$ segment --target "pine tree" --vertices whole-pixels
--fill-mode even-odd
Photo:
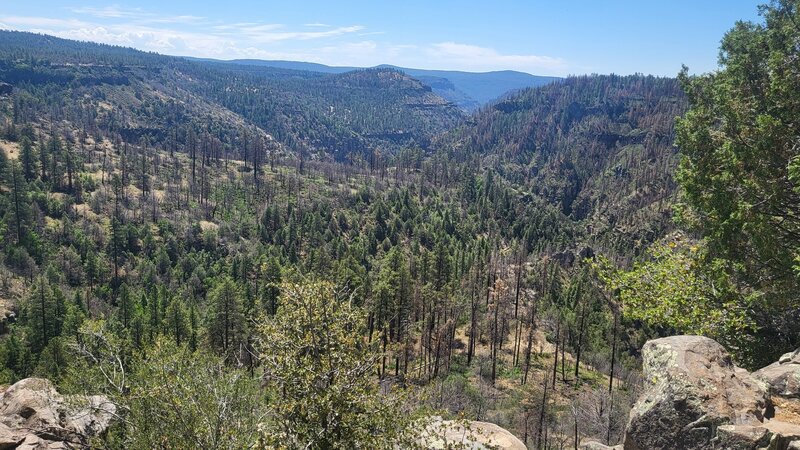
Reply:
[[[212,347],[225,354],[232,350],[244,335],[245,327],[245,320],[242,310],[242,296],[239,288],[230,277],[224,275],[216,284],[209,296],[207,332],[209,341]]]
[[[35,152],[31,140],[27,137],[23,137],[20,143],[20,155],[19,159],[22,166],[22,170],[26,181],[33,181],[37,175],[36,173],[37,169],[36,164],[37,164]]]

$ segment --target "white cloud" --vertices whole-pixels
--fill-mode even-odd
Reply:
[[[377,35],[382,35],[386,33],[382,31],[373,31],[375,32],[371,32],[359,33],[358,36],[361,37]]]
[[[475,71],[511,69],[545,75],[562,75],[569,71],[570,66],[561,58],[531,54],[507,54],[492,48],[453,42],[414,45],[390,42],[385,38],[366,38],[385,34],[380,30],[370,30],[362,25],[337,26],[319,22],[311,22],[293,27],[285,24],[253,21],[241,22],[223,22],[190,15],[163,16],[138,8],[125,8],[115,5],[99,8],[90,7],[72,8],[66,17],[0,16],[0,28],[32,31],[66,38],[120,45],[167,54],[225,59],[251,58],[296,60],[343,66],[373,66],[386,63],[405,67]]]
[[[364,26],[354,26],[340,27],[324,31],[280,31],[281,27],[276,29],[273,25],[255,25],[241,28],[236,31],[253,42],[260,43],[270,43],[291,40],[309,40],[326,38],[339,36],[364,30]]]
[[[71,12],[84,16],[89,16],[101,19],[126,19],[144,23],[197,23],[202,21],[206,18],[200,16],[186,15],[166,16],[146,11],[140,8],[124,8],[118,5],[114,5],[99,8],[95,7],[87,7],[69,8]]]
[[[100,8],[94,7],[85,7],[69,8],[72,12],[83,15],[87,15],[100,18],[129,18],[134,17],[136,18],[141,17],[146,14],[139,8],[129,9],[122,8],[118,5],[113,5]]]
[[[0,18],[5,23],[11,26],[20,28],[31,27],[42,27],[65,28],[73,28],[85,26],[89,26],[89,23],[74,19],[58,19],[43,17],[19,16],[6,16]]]
[[[563,59],[548,56],[532,55],[503,54],[491,48],[452,42],[444,42],[431,45],[426,51],[429,56],[438,61],[447,63],[457,66],[467,66],[484,70],[495,70],[499,67],[528,71],[534,73],[551,73],[566,71],[567,65]]]

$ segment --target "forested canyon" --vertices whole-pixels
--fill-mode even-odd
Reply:
[[[441,427],[503,427],[529,448],[557,449],[625,443],[625,449],[670,447],[638,434],[636,417],[648,417],[636,401],[665,373],[698,373],[692,363],[675,368],[659,359],[659,341],[683,355],[702,345],[705,365],[735,377],[773,363],[792,368],[800,345],[798,281],[800,166],[797,122],[800,103],[798,4],[784,0],[763,8],[764,23],[738,23],[722,39],[719,71],[691,76],[685,67],[675,78],[640,75],[590,75],[535,79],[536,84],[477,105],[440,73],[414,76],[394,66],[329,72],[304,66],[184,58],[18,31],[0,31],[0,383],[13,386],[0,396],[0,405],[51,397],[55,420],[35,407],[38,426],[21,408],[13,425],[0,409],[0,438],[8,448],[403,448],[450,448]],[[796,391],[770,366],[782,387],[747,390],[761,420]],[[702,335],[720,342],[728,351],[700,339],[647,341],[677,334]],[[721,413],[708,439],[719,439],[716,426],[743,425]],[[706,437],[674,448],[751,448],[704,446]]]

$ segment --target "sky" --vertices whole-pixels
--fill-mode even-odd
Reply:
[[[693,74],[716,70],[720,38],[739,20],[759,21],[757,5],[764,1],[724,0],[459,0],[394,0],[338,1],[334,0],[252,1],[217,0],[213,2],[173,0],[142,0],[134,3],[85,1],[0,0],[0,29],[32,31],[67,38],[121,45],[165,54],[223,59],[253,58],[305,61],[334,65],[367,67],[384,63],[413,68],[475,71],[516,70],[539,75],[564,75],[596,73],[675,75],[685,63]]]

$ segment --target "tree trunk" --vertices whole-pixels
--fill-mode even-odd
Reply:
[[[579,381],[579,366],[581,357],[583,340],[585,328],[586,302],[582,302],[580,319],[579,326],[578,339],[576,347],[575,375],[576,383],[580,382]]]
[[[561,323],[560,318],[558,319],[555,340],[554,363],[553,367],[552,380],[553,387],[555,390],[558,362],[558,357],[560,341],[560,336],[561,334],[560,329]]]

